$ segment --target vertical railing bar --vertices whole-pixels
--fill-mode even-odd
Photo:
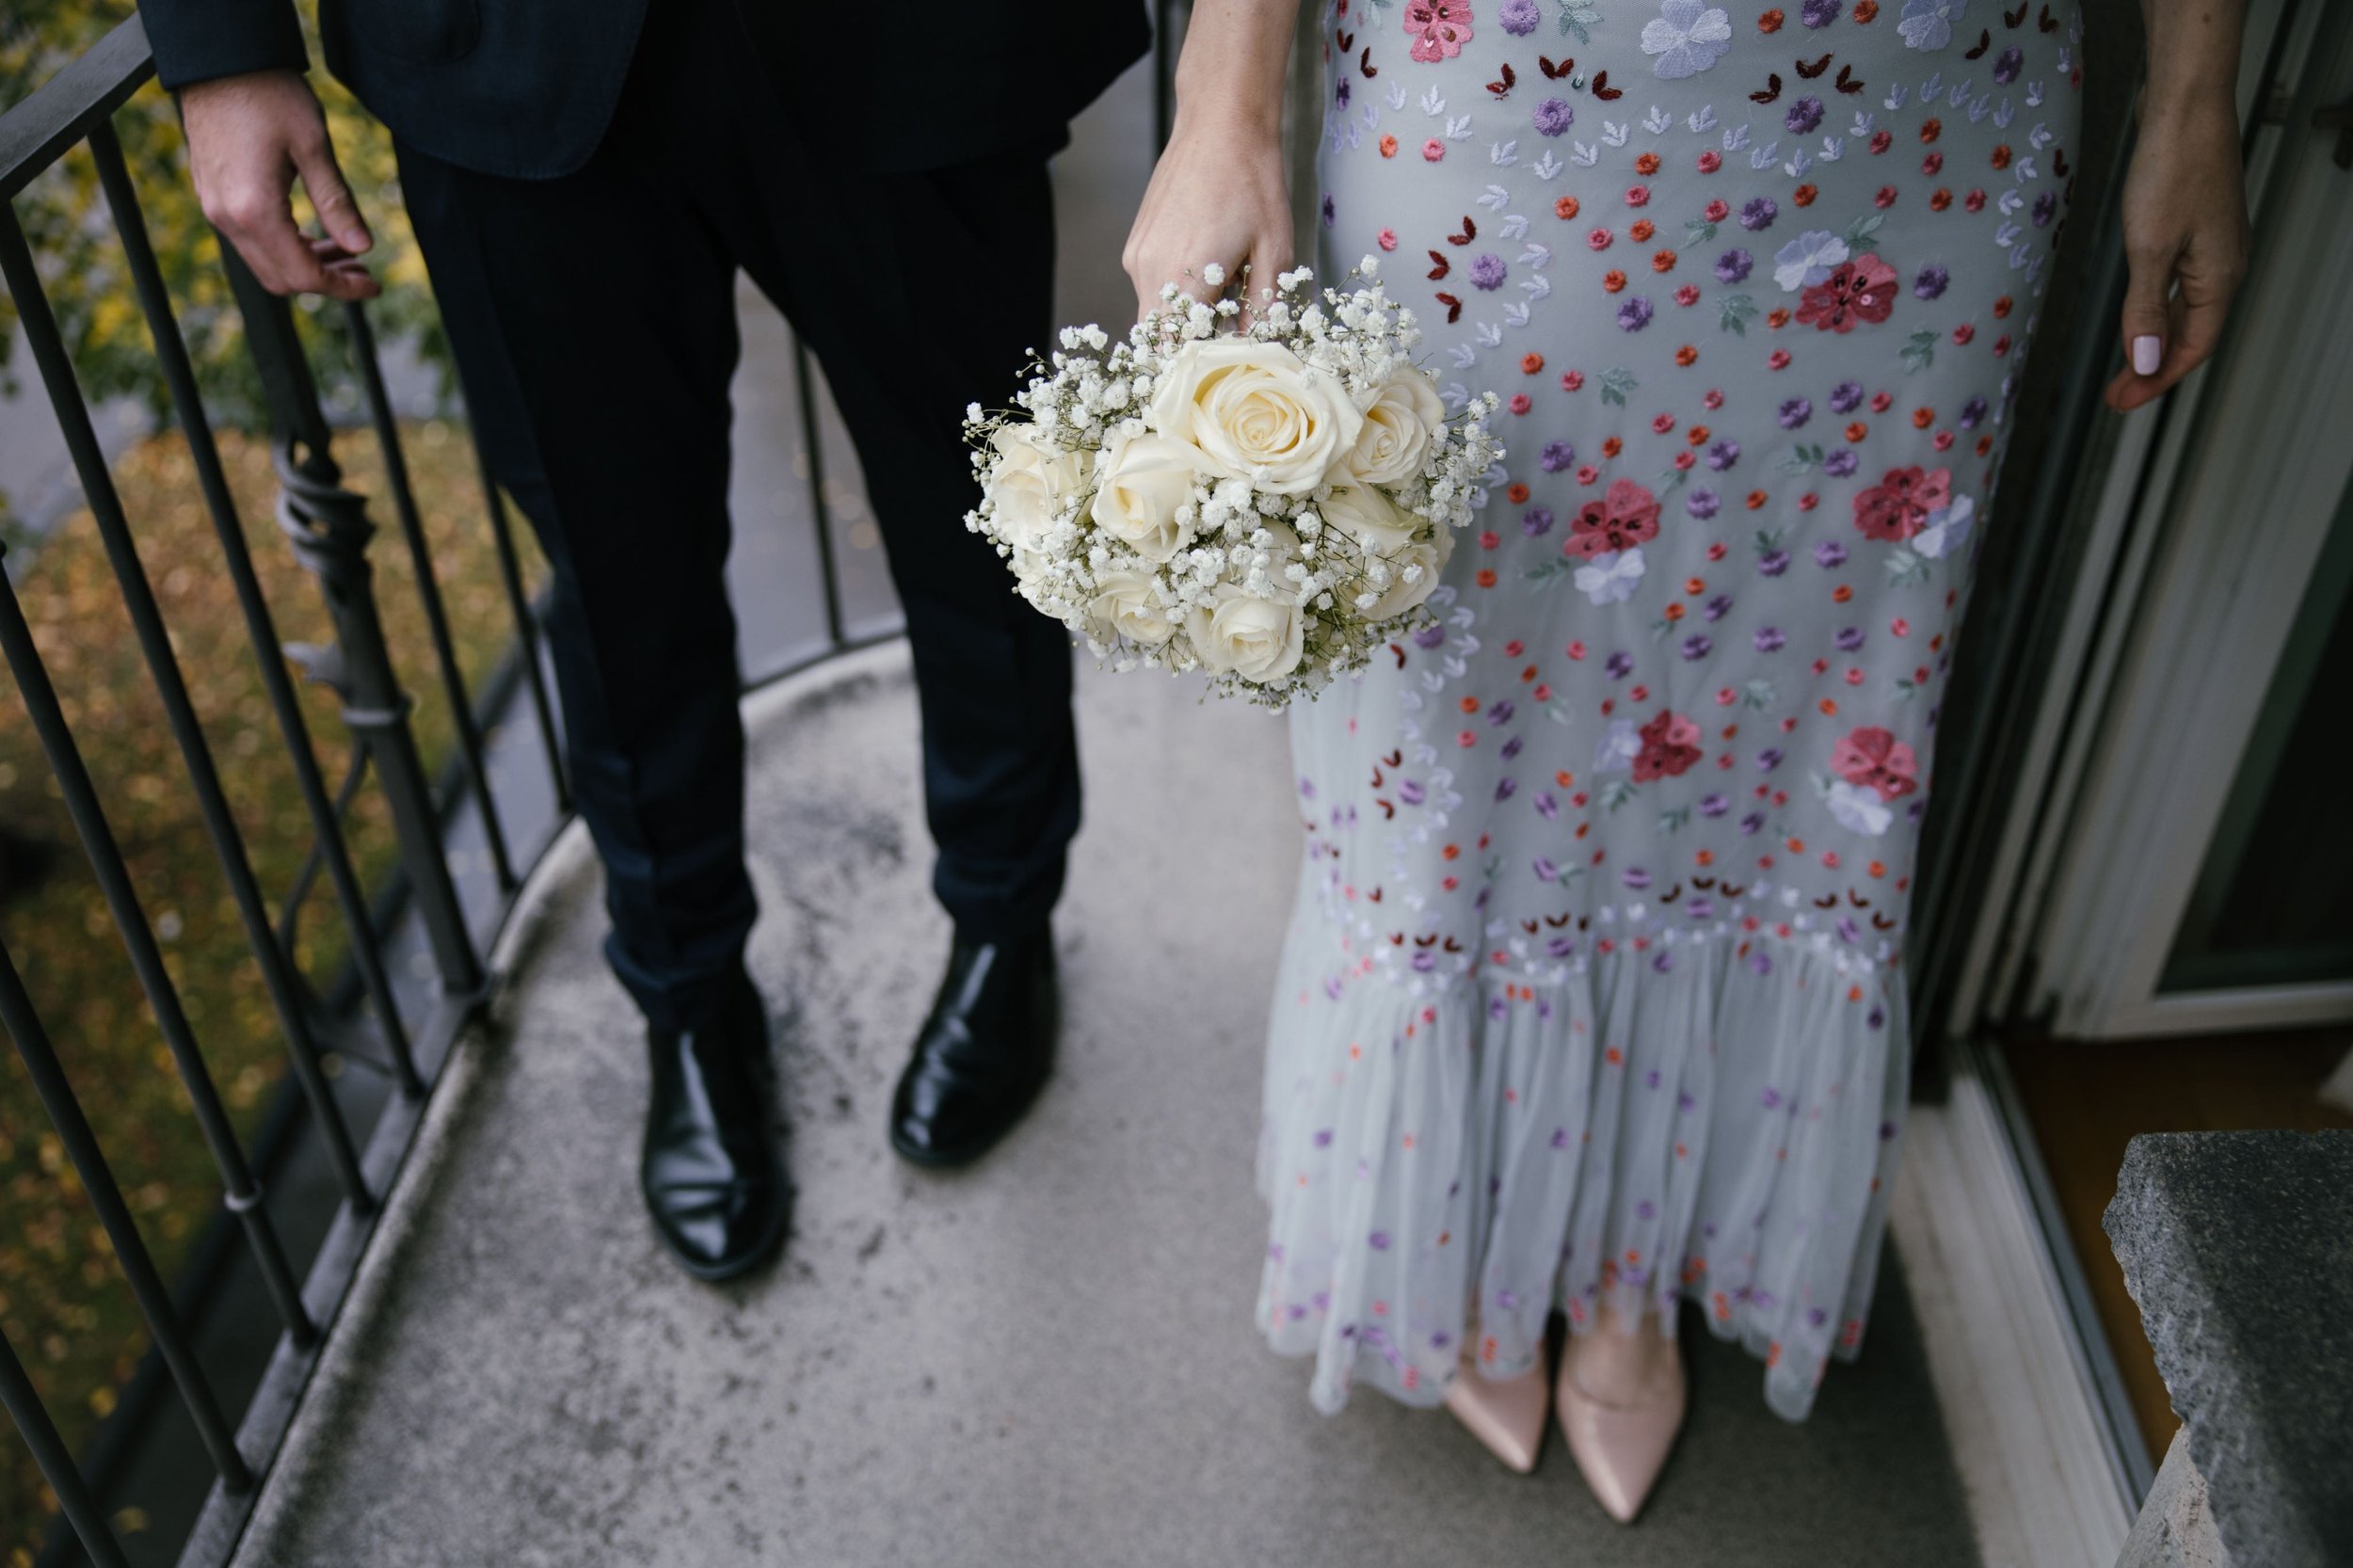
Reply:
[[[287,301],[267,293],[224,241],[219,257],[245,325],[247,342],[269,408],[273,459],[281,489],[274,511],[281,535],[317,584],[335,631],[335,643],[312,664],[312,674],[331,685],[341,699],[340,717],[375,769],[392,819],[409,893],[428,938],[438,979],[447,996],[478,998],[487,981],[448,864],[437,792],[427,779],[408,720],[413,702],[400,687],[373,591],[367,547],[376,530],[362,498],[344,488],[331,451],[332,439]]]
[[[0,1332],[0,1407],[5,1407],[23,1435],[40,1469],[59,1500],[60,1507],[95,1568],[128,1568],[127,1559],[8,1338]]]
[[[129,872],[39,653],[11,582],[0,571],[0,651],[12,672],[73,823],[188,1096],[194,1115],[223,1181],[226,1208],[237,1214],[289,1335],[305,1349],[316,1338],[314,1331],[274,1225],[262,1207],[262,1192],[242,1152],[129,877]]]
[[[569,815],[571,799],[552,705],[541,664],[542,631],[525,590],[510,519],[499,487],[477,445],[475,451],[503,584],[517,629],[527,688],[552,779],[558,816]]]
[[[328,1159],[348,1201],[364,1213],[374,1206],[347,1124],[319,1064],[318,1049],[235,821],[130,530],[128,521],[24,237],[11,211],[0,222],[0,268],[15,298],[18,315],[51,401],[143,656],[199,804],[200,817],[269,996],[296,1077],[316,1115]],[[112,135],[103,126],[93,133],[92,147]]]
[[[176,412],[247,627],[248,636],[317,840],[312,851],[324,859],[352,942],[353,959],[385,1037],[403,1092],[414,1097],[424,1090],[360,883],[341,833],[341,812],[330,809],[326,786],[265,597],[260,585],[219,455],[120,144],[110,122],[102,122],[89,136],[89,143]]]
[[[805,448],[809,467],[808,482],[829,647],[834,652],[847,646],[829,509],[824,491],[824,472],[814,385],[808,351],[796,336],[793,350]]]
[[[170,1298],[33,1002],[5,945],[0,943],[0,1026],[8,1032],[73,1169],[97,1213],[158,1352],[180,1392],[200,1436],[229,1491],[239,1492],[252,1481],[216,1394],[200,1368]]]
[[[500,891],[512,892],[517,883],[483,754],[480,732],[464,682],[388,393],[383,381],[373,332],[360,303],[349,302],[344,312],[374,428],[381,449],[396,517],[408,550],[454,728],[483,821],[486,840]]]

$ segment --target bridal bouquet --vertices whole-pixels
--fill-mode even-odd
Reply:
[[[1431,376],[1409,358],[1418,336],[1411,312],[1386,298],[1369,258],[1335,288],[1317,293],[1307,268],[1284,274],[1243,328],[1234,299],[1205,304],[1165,288],[1161,304],[1118,342],[1095,326],[1068,328],[1016,398],[1020,412],[968,415],[984,497],[966,523],[996,543],[1028,602],[1078,633],[1114,667],[1207,671],[1216,689],[1276,708],[1367,664],[1374,651],[1428,617],[1425,601],[1501,450],[1487,427],[1497,399],[1474,397],[1451,423]],[[1225,281],[1214,266],[1202,279],[1213,290]]]

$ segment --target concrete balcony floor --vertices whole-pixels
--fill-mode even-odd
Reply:
[[[600,960],[600,873],[576,827],[549,857],[509,939],[513,978],[491,1024],[462,1044],[237,1561],[248,1568],[796,1563],[1135,1564],[1524,1562],[1555,1564],[1930,1565],[1979,1560],[1909,1303],[1891,1269],[1867,1355],[1833,1375],[1810,1424],[1789,1429],[1764,1410],[1755,1364],[1701,1336],[1690,1425],[1646,1519],[1625,1531],[1601,1514],[1555,1434],[1533,1479],[1505,1473],[1450,1418],[1363,1395],[1337,1420],[1308,1408],[1304,1366],[1272,1356],[1250,1324],[1264,1221],[1251,1184],[1265,997],[1294,870],[1295,836],[1282,723],[1146,676],[1081,680],[1089,813],[1059,924],[1068,1011],[1059,1078],[1030,1123],[977,1169],[943,1177],[911,1172],[887,1151],[881,1121],[948,936],[928,891],[910,682],[897,644],[824,665],[750,701],[752,865],[764,908],[751,964],[776,1009],[801,1192],[796,1234],[780,1267],[733,1288],[694,1284],[662,1253],[638,1208],[633,1165],[645,1072],[634,1015]]]

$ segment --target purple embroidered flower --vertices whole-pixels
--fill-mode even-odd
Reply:
[[[1616,319],[1622,329],[1629,332],[1641,329],[1650,322],[1654,313],[1652,302],[1645,296],[1634,296],[1625,300],[1618,309]]]
[[[1344,109],[1350,105],[1352,99],[1352,79],[1344,77],[1337,84],[1335,94],[1336,102],[1338,106]]]
[[[1989,412],[1988,401],[1982,395],[1971,397],[1963,406],[1959,418],[1959,423],[1962,429],[1976,430]]]
[[[1850,945],[1858,942],[1861,933],[1861,927],[1850,916],[1841,918],[1834,927],[1835,934],[1840,940]]]
[[[1817,543],[1814,552],[1817,565],[1826,569],[1834,568],[1844,564],[1848,557],[1848,552],[1843,544],[1834,540],[1824,540]]]
[[[1769,198],[1758,197],[1752,199],[1743,204],[1739,219],[1741,227],[1753,231],[1760,231],[1769,226],[1778,215],[1777,203]]]
[[[1387,1251],[1392,1241],[1388,1232],[1376,1230],[1368,1235],[1368,1243],[1374,1251]]]
[[[1638,1203],[1636,1211],[1638,1218],[1647,1221],[1655,1217],[1657,1213],[1657,1207],[1651,1200],[1645,1199]]]
[[[1443,625],[1433,624],[1420,629],[1413,635],[1417,646],[1426,651],[1433,651],[1445,644],[1446,634]]]
[[[1785,429],[1793,429],[1802,426],[1810,418],[1813,408],[1809,399],[1801,396],[1786,399],[1779,407],[1777,416],[1779,424]]]
[[[1515,713],[1515,706],[1510,699],[1500,699],[1488,708],[1486,717],[1491,726],[1499,726],[1509,723]]]
[[[1525,36],[1536,28],[1541,19],[1541,14],[1535,0],[1508,0],[1498,14],[1498,21],[1505,32],[1513,36]]]
[[[1554,525],[1555,516],[1549,508],[1539,505],[1531,507],[1522,515],[1521,525],[1526,536],[1531,537],[1545,536]]]
[[[1645,889],[1652,886],[1653,880],[1652,874],[1645,869],[1636,867],[1627,869],[1620,874],[1622,882],[1628,888],[1638,890]]]
[[[2032,222],[2038,227],[2048,227],[2056,215],[2057,198],[2056,192],[2046,190],[2035,200],[2031,211]]]
[[[1752,812],[1742,818],[1738,825],[1744,836],[1753,836],[1759,832],[1765,824],[1766,819],[1762,812]],[[1758,973],[1765,973],[1765,969],[1759,969]],[[1757,960],[1762,961],[1761,952]]]
[[[1757,629],[1753,635],[1753,645],[1758,652],[1769,653],[1778,650],[1785,645],[1785,636],[1779,629],[1769,626]]]
[[[1713,818],[1724,815],[1729,809],[1730,802],[1727,796],[1720,792],[1712,792],[1699,801],[1698,809],[1703,816]]]
[[[1780,1108],[1784,1102],[1784,1097],[1779,1090],[1769,1085],[1761,1093],[1761,1103],[1764,1109],[1772,1110]]]
[[[1491,291],[1499,287],[1505,280],[1507,266],[1499,256],[1490,252],[1481,254],[1472,261],[1469,270],[1470,281],[1480,290]]]
[[[1737,460],[1740,453],[1738,442],[1727,439],[1716,441],[1706,449],[1706,461],[1710,469],[1720,472],[1728,470]]]
[[[1540,792],[1532,798],[1531,805],[1540,816],[1548,821],[1557,821],[1559,812],[1558,799],[1548,791]]]
[[[1568,440],[1557,440],[1546,443],[1540,455],[1540,466],[1547,474],[1565,471],[1573,465],[1576,459],[1575,449]]]
[[[1504,760],[1509,761],[1516,758],[1523,747],[1525,736],[1515,735],[1502,744],[1498,755]]]
[[[1808,135],[1819,126],[1824,115],[1824,105],[1818,97],[1808,95],[1800,98],[1793,103],[1785,114],[1785,124],[1790,132],[1800,135]]]
[[[1835,412],[1841,414],[1849,413],[1860,407],[1864,397],[1864,388],[1859,381],[1849,379],[1841,382],[1833,389],[1829,400],[1830,407]]]
[[[1531,863],[1530,871],[1535,879],[1543,883],[1551,883],[1559,878],[1559,868],[1555,862],[1548,857],[1540,856]]]
[[[1563,959],[1574,955],[1577,944],[1575,938],[1559,935],[1547,940],[1546,949],[1547,955],[1557,959]],[[1540,1016],[1549,1017],[1549,1001],[1544,1001],[1539,1004]]]
[[[1859,466],[1858,455],[1851,449],[1841,447],[1831,450],[1825,456],[1823,462],[1824,472],[1833,477],[1846,477],[1854,473]]]
[[[1499,804],[1509,800],[1516,792],[1516,778],[1511,776],[1506,776],[1499,779],[1493,799]]]
[[[1320,1129],[1313,1135],[1312,1142],[1314,1146],[1320,1148],[1329,1147],[1334,1141],[1334,1131],[1330,1128]]]
[[[1607,659],[1604,665],[1605,671],[1614,679],[1623,680],[1632,672],[1635,664],[1631,655],[1624,650],[1615,650]]]
[[[1865,644],[1865,633],[1858,627],[1849,627],[1840,630],[1835,635],[1834,644],[1839,650],[1851,653],[1860,650]]]
[[[1768,550],[1760,555],[1757,565],[1760,574],[1769,577],[1778,577],[1785,571],[1791,560],[1788,552],[1776,548]]]
[[[1417,781],[1410,779],[1400,779],[1397,786],[1398,797],[1405,804],[1413,806],[1423,804],[1427,797],[1426,788]]]
[[[1713,648],[1712,640],[1705,635],[1695,633],[1686,638],[1681,645],[1681,655],[1688,661],[1696,661],[1706,657]]]
[[[1993,71],[1993,78],[1998,84],[2008,85],[2015,81],[2023,67],[2023,51],[2013,46],[2005,50],[1997,58]]]
[[[1685,504],[1688,514],[1695,519],[1705,520],[1716,515],[1721,505],[1721,500],[1716,491],[1705,487],[1692,488],[1687,497]]]
[[[1914,280],[1913,291],[1918,298],[1932,301],[1945,292],[1949,282],[1948,269],[1931,263],[1920,270]]]
[[[1745,280],[1751,273],[1754,259],[1749,250],[1738,247],[1728,250],[1716,261],[1713,270],[1718,279],[1726,283],[1737,283]]]
[[[1758,753],[1756,759],[1757,770],[1762,773],[1769,773],[1778,767],[1785,759],[1785,754],[1780,747],[1768,747]]]
[[[1321,219],[1326,228],[1332,228],[1336,223],[1336,209],[1334,200],[1328,193],[1322,199],[1321,205]]]
[[[1436,968],[1436,955],[1433,951],[1425,949],[1415,952],[1410,962],[1410,967],[1418,973],[1433,973]]]
[[[1721,620],[1733,606],[1734,599],[1730,594],[1719,594],[1710,599],[1704,607],[1703,612],[1705,618],[1711,622]]]
[[[1574,109],[1567,101],[1557,98],[1546,98],[1537,104],[1532,115],[1533,127],[1542,135],[1548,136],[1559,136],[1574,123]]]
[[[1809,28],[1818,28],[1829,24],[1838,19],[1844,0],[1804,0],[1801,14],[1802,24]]]

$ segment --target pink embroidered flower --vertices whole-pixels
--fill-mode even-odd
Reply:
[[[1660,508],[1652,489],[1622,477],[1611,484],[1605,495],[1586,503],[1574,520],[1566,552],[1590,558],[1632,548],[1655,536],[1658,533]]]
[[[1893,542],[1910,538],[1923,530],[1929,513],[1951,502],[1951,473],[1945,466],[1928,472],[1917,465],[1886,471],[1880,485],[1860,491],[1853,499],[1854,523],[1867,537]]]
[[[1800,322],[1843,334],[1861,322],[1878,323],[1886,320],[1895,302],[1897,277],[1894,269],[1875,253],[1865,253],[1839,264],[1823,283],[1805,287],[1797,317]]]
[[[1638,730],[1642,745],[1632,762],[1632,777],[1642,783],[1683,774],[1701,758],[1701,732],[1697,724],[1689,717],[1663,709]]]
[[[1913,747],[1897,740],[1887,728],[1876,727],[1859,727],[1835,743],[1830,763],[1833,772],[1849,783],[1876,790],[1882,802],[1892,802],[1917,790],[1917,760]]]
[[[1471,10],[1467,0],[1410,0],[1405,8],[1404,28],[1414,39],[1408,56],[1417,62],[1431,63],[1460,55],[1463,44],[1473,36]]]

